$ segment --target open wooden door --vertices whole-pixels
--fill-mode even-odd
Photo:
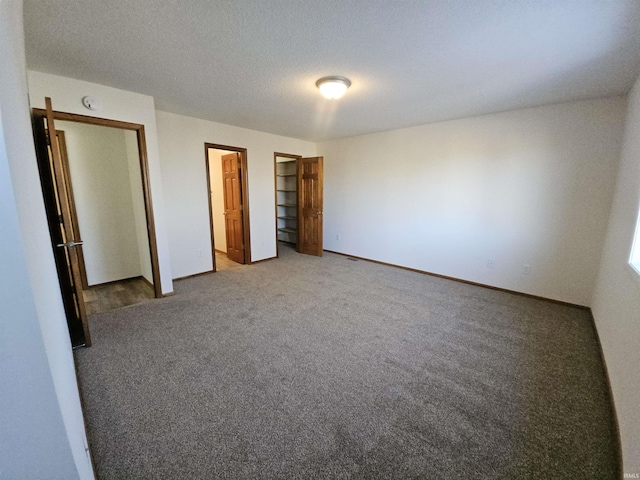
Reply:
[[[46,97],[46,116],[34,115],[33,120],[34,135],[40,175],[54,254],[71,340],[73,346],[90,346],[91,342],[82,290],[82,285],[77,247],[83,243],[76,236],[76,230],[73,226],[68,185],[60,154],[60,149],[55,129],[51,99]]]
[[[78,219],[73,192],[68,157],[66,146],[66,138],[63,131],[57,130],[56,135],[58,142],[58,150],[60,155],[67,191],[67,197],[69,201],[71,221],[75,240],[80,244],[75,247],[78,256],[81,279],[82,289],[85,290],[88,288],[88,284],[81,237]]]
[[[241,172],[241,165],[238,152],[222,156],[224,209],[227,249],[227,255],[230,260],[243,264],[245,263],[245,251],[243,243],[244,236],[243,219],[242,191]]]
[[[323,157],[313,157],[299,159],[298,174],[298,243],[300,253],[322,256],[323,252]]]

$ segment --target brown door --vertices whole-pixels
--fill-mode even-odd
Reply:
[[[298,231],[299,253],[322,256],[323,252],[323,157],[313,157],[299,159],[298,178]]]
[[[244,236],[243,227],[243,216],[241,170],[238,153],[227,154],[222,156],[223,180],[224,210],[227,248],[227,255],[230,260],[243,264],[245,263],[245,258],[243,240]]]
[[[60,153],[60,148],[55,130],[51,99],[46,97],[46,117],[34,116],[34,134],[41,181],[54,253],[71,340],[73,346],[90,346],[91,343],[82,291],[82,285],[77,247],[82,243],[76,236],[77,232],[72,223],[72,213],[68,188]]]

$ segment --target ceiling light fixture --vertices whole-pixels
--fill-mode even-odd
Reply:
[[[342,97],[351,84],[351,81],[345,77],[339,76],[328,76],[320,79],[315,83],[324,97],[328,99],[337,99]]]

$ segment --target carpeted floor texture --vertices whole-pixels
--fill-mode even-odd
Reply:
[[[321,479],[325,478],[384,479],[609,479],[620,478],[614,422],[597,340],[587,311],[330,254],[320,258],[301,255],[281,246],[279,259],[176,282],[175,296],[92,316],[90,320],[94,347],[75,351],[90,444],[99,479]]]

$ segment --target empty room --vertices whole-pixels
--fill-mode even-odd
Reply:
[[[640,3],[636,1],[425,0],[322,2],[284,0],[202,1],[1,0],[0,5],[0,231],[2,328],[0,338],[0,479],[226,478],[497,479],[640,478]]]

